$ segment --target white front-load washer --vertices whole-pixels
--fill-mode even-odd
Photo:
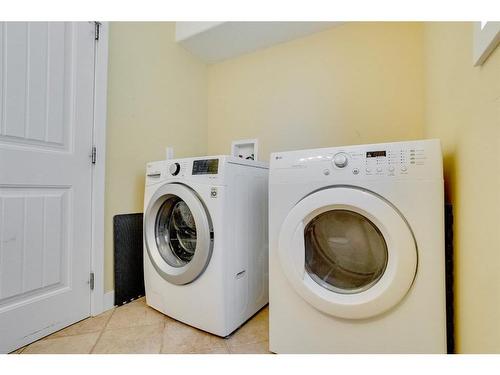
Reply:
[[[146,299],[148,305],[179,321],[219,336],[227,336],[268,303],[268,168],[266,163],[227,156],[177,159],[147,163],[144,211],[144,268]]]
[[[272,153],[270,165],[270,233],[270,350],[277,353],[446,353],[446,324],[443,177],[441,148],[438,140],[427,140]]]

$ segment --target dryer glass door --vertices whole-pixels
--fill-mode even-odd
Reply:
[[[320,285],[334,292],[349,294],[361,292],[368,289],[378,281],[385,271],[388,257],[387,245],[382,234],[375,224],[364,216],[356,212],[343,209],[337,209],[324,212],[318,215],[308,223],[304,231],[305,241],[305,268],[311,278]]]
[[[369,191],[360,188],[343,186],[329,188],[315,192],[303,199],[295,205],[284,220],[279,234],[278,253],[281,266],[288,280],[300,296],[320,311],[338,317],[350,319],[364,319],[383,313],[396,305],[403,299],[410,289],[416,274],[417,264],[417,249],[413,234],[402,214],[387,200]]]

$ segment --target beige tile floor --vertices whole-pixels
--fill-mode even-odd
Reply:
[[[268,307],[264,308],[241,327],[227,338],[221,338],[196,329],[172,319],[160,313],[146,305],[144,297],[135,301],[108,311],[98,316],[86,319],[31,344],[14,352],[16,354],[65,354],[74,353],[78,354],[99,353],[107,354],[118,353],[133,354],[137,353],[166,354],[172,353],[209,354],[260,354],[269,353],[268,346]]]

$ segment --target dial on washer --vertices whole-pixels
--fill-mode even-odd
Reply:
[[[175,176],[179,174],[180,170],[180,164],[176,162],[176,163],[171,164],[169,168],[169,171],[172,176]]]

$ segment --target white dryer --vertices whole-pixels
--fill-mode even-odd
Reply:
[[[267,234],[268,170],[267,164],[228,156],[214,156],[214,157],[190,158],[153,162],[147,165],[144,211],[144,272],[147,304],[177,320],[219,336],[227,336],[268,303],[268,238]]]
[[[446,324],[443,179],[441,150],[439,140],[428,140],[273,153],[270,159],[270,350],[279,353],[446,353]]]

